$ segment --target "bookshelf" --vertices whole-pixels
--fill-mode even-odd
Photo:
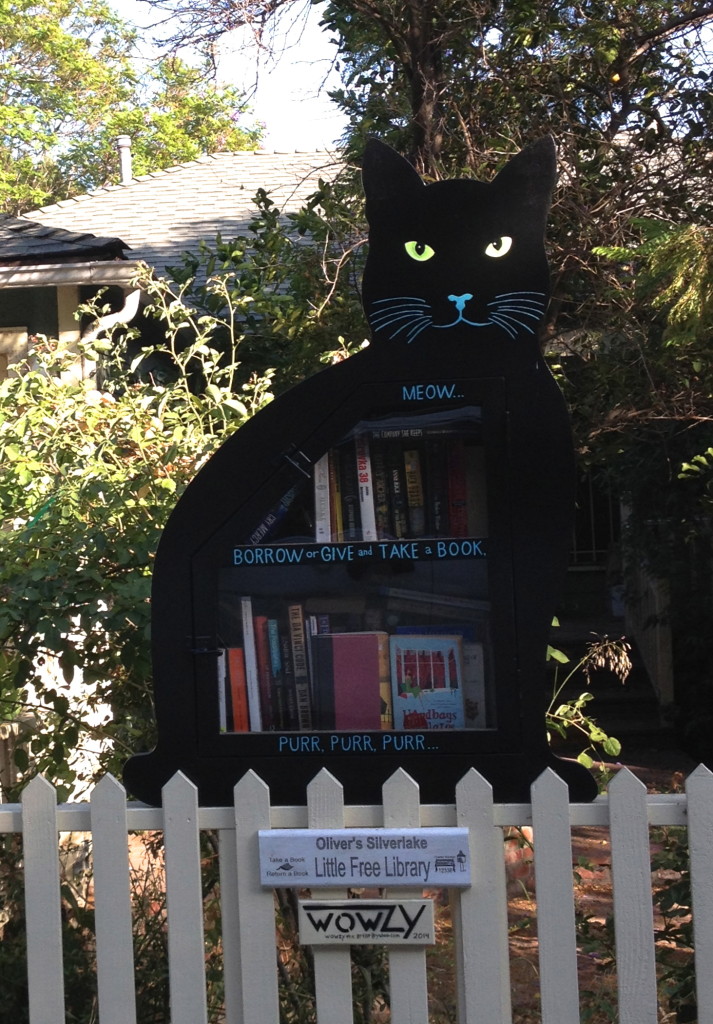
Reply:
[[[492,646],[488,576],[488,489],[486,481],[482,405],[465,405],[460,408],[364,418],[317,459],[301,487],[290,486],[248,535],[254,541],[233,547],[231,564],[218,572],[219,599],[217,685],[221,734],[273,731],[433,731],[493,728],[497,717],[492,691]],[[373,748],[383,746],[383,736],[363,740]]]

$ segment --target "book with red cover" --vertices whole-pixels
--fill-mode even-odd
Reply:
[[[272,704],[271,660],[268,630],[268,617],[264,615],[255,615],[253,621],[260,700],[262,730],[268,730],[274,727],[274,718]]]
[[[313,637],[315,674],[313,690],[315,705],[315,728],[342,730],[378,730],[391,728],[392,719],[389,662],[388,634],[380,631],[368,632],[321,634]]]
[[[249,728],[249,719],[246,677],[244,655],[242,648],[227,648],[227,668],[230,699],[230,719],[228,723],[228,731],[237,732],[247,732]]]

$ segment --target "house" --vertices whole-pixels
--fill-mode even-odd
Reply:
[[[319,180],[334,177],[341,166],[337,155],[326,151],[298,153],[251,151],[217,153],[136,178],[131,173],[127,138],[120,139],[122,181],[22,215],[0,221],[0,359],[11,361],[26,350],[28,335],[46,333],[69,343],[78,341],[82,328],[74,316],[77,307],[100,287],[109,287],[108,300],[124,321],[129,323],[138,309],[140,295],[130,286],[140,260],[150,265],[158,276],[166,275],[170,267],[180,265],[183,252],[198,253],[201,241],[211,241],[219,231],[227,239],[245,231],[256,212],[254,197],[262,188],[283,214],[298,210],[317,189]]]
[[[125,258],[126,243],[114,235],[98,236],[85,231],[74,231],[46,224],[38,224],[28,218],[0,217],[0,379],[6,375],[8,364],[27,356],[29,336],[45,333],[69,344],[78,337],[79,327],[75,315],[78,305],[98,287],[106,284],[127,285],[136,266]]]

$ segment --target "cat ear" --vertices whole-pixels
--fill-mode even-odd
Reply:
[[[389,204],[425,186],[422,179],[410,163],[388,145],[374,138],[370,138],[367,142],[364,153],[362,168],[362,180],[367,203],[367,217],[370,218],[371,211],[376,207]]]
[[[529,217],[541,219],[543,232],[556,177],[556,151],[554,141],[551,136],[547,136],[525,147],[504,166],[493,181],[493,185],[501,189],[516,202],[526,208]]]

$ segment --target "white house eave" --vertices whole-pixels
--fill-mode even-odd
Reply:
[[[11,267],[0,267],[0,288],[16,288],[73,285],[110,285],[127,286],[136,275],[140,264],[136,261],[96,261],[80,263],[69,263]]]

